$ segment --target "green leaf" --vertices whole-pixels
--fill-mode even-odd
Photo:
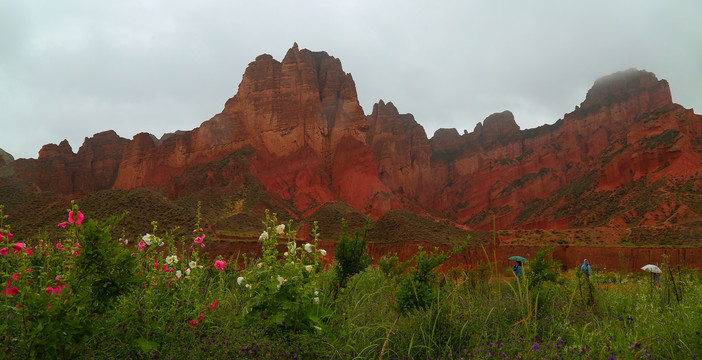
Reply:
[[[140,338],[136,340],[137,345],[139,346],[144,353],[149,353],[153,350],[156,350],[158,347],[158,343],[142,338]]]

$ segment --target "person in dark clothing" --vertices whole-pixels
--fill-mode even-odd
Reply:
[[[517,265],[513,266],[513,271],[516,277],[520,279],[521,279],[522,275],[522,263],[519,261],[517,261]]]

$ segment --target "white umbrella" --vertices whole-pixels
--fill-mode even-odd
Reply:
[[[658,266],[650,264],[644,266],[640,269],[653,273],[662,273],[662,271]]]

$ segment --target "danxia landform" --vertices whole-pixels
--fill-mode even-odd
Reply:
[[[299,50],[296,43],[280,62],[269,55],[261,55],[247,66],[236,94],[226,102],[221,112],[190,131],[177,131],[158,138],[145,132],[126,140],[110,130],[87,137],[76,153],[67,141],[42,146],[36,159],[16,159],[0,150],[0,201],[15,233],[29,239],[54,233],[72,199],[86,215],[100,220],[129,211],[120,224],[123,235],[134,237],[150,230],[153,219],[164,229],[193,224],[200,201],[204,227],[213,238],[232,240],[257,238],[265,208],[273,210],[282,219],[293,219],[303,234],[317,219],[323,239],[333,241],[341,228],[341,217],[357,228],[370,216],[370,241],[417,241],[451,243],[472,234],[474,241],[491,241],[495,228],[503,242],[571,244],[691,245],[702,244],[702,116],[673,102],[668,82],[645,70],[629,69],[597,79],[579,106],[552,124],[521,130],[510,111],[495,112],[463,135],[455,129],[438,129],[430,139],[412,114],[403,114],[390,102],[378,101],[367,115],[359,104],[353,77],[343,70],[340,60],[322,52]]]

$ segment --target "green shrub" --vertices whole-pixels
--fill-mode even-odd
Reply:
[[[367,218],[362,230],[356,230],[353,236],[348,235],[347,224],[346,220],[342,218],[342,231],[340,236],[340,240],[337,244],[335,250],[335,262],[334,270],[336,275],[334,292],[331,298],[336,298],[340,290],[345,287],[348,280],[356,274],[366,269],[374,259],[367,253],[366,238],[368,231],[369,218]]]

